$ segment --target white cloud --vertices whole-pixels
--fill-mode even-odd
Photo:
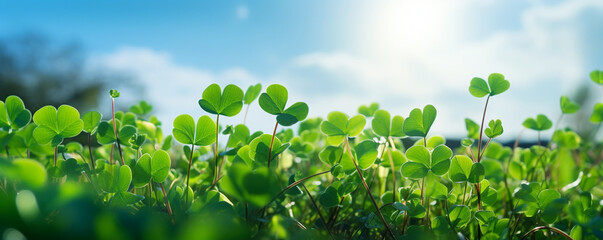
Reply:
[[[589,34],[579,32],[593,30],[579,27],[590,19],[582,19],[584,11],[603,11],[603,1],[568,1],[557,5],[550,6],[537,3],[523,12],[520,30],[500,31],[476,41],[455,41],[456,37],[448,30],[436,40],[447,43],[434,42],[432,38],[424,44],[419,44],[420,40],[407,39],[408,35],[436,36],[429,32],[412,32],[420,28],[410,28],[401,21],[397,22],[384,16],[388,21],[374,23],[389,25],[402,24],[399,28],[395,26],[367,26],[357,32],[370,38],[361,43],[364,52],[351,54],[344,51],[311,53],[300,56],[294,61],[296,67],[311,71],[323,71],[331,82],[351,84],[362,90],[362,94],[351,97],[357,102],[361,99],[380,99],[393,112],[404,115],[408,114],[408,105],[419,107],[432,102],[441,112],[433,131],[437,133],[461,135],[464,131],[463,117],[468,116],[476,120],[481,117],[481,111],[484,100],[470,97],[467,88],[472,77],[486,78],[492,72],[502,72],[511,82],[511,88],[507,93],[493,98],[488,113],[488,118],[502,118],[507,134],[503,135],[509,140],[520,130],[523,119],[544,113],[554,120],[558,115],[558,99],[561,94],[569,94],[572,88],[587,77],[591,69],[584,69],[585,58],[581,50]],[[460,21],[432,19],[429,26],[436,29],[462,29]],[[387,104],[388,98],[394,99],[400,96],[412,99],[408,102]],[[416,15],[418,21],[434,17],[428,14]],[[412,31],[405,35],[398,32],[383,32],[388,30]],[[438,8],[443,16],[455,15]],[[460,4],[459,6],[469,8],[473,6]],[[374,39],[375,35],[385,39]],[[387,12],[378,12],[375,14],[387,14]],[[399,21],[405,16],[401,13]],[[460,30],[455,35],[463,34]],[[449,36],[453,41],[447,42]]]
[[[487,119],[498,118],[503,120],[505,131],[504,138],[511,139],[520,131],[522,120],[542,112],[554,120],[559,116],[558,103],[560,94],[566,94],[582,80],[586,79],[590,70],[584,67],[583,45],[588,29],[576,27],[584,24],[583,11],[603,11],[603,3],[598,1],[570,1],[552,6],[542,5],[537,3],[523,12],[520,29],[502,31],[470,41],[461,41],[451,33],[462,34],[461,21],[445,21],[449,17],[453,19],[471,5],[462,4],[448,12],[443,8],[438,8],[439,14],[447,17],[430,23],[433,28],[454,29],[446,32],[451,40],[439,38],[420,45],[418,40],[404,40],[404,35],[387,35],[386,30],[379,30],[380,36],[393,38],[379,44],[371,43],[370,38],[360,41],[359,51],[342,50],[330,52],[311,52],[289,59],[265,76],[259,76],[244,68],[234,67],[220,71],[199,69],[178,64],[168,54],[144,48],[125,47],[113,53],[95,57],[91,61],[92,65],[101,66],[132,73],[146,85],[149,98],[154,104],[167,129],[171,129],[171,122],[178,114],[187,113],[197,117],[204,114],[197,103],[204,88],[211,83],[225,84],[234,83],[245,89],[251,84],[261,82],[265,87],[272,83],[284,84],[289,90],[290,101],[306,101],[310,107],[310,116],[325,116],[331,111],[339,110],[354,115],[359,105],[377,102],[392,113],[405,116],[413,108],[431,104],[435,105],[439,112],[432,133],[459,136],[464,134],[464,118],[469,117],[477,121],[481,119],[481,113],[485,99],[477,99],[469,95],[467,89],[471,78],[476,76],[486,78],[492,72],[502,72],[511,82],[510,91],[491,99]],[[260,110],[256,103],[252,107],[248,121],[254,130],[271,131],[275,119]],[[370,35],[371,25],[357,31],[365,35]],[[225,121],[237,123],[242,121],[242,115]],[[248,12],[239,8],[236,14],[247,16]],[[430,37],[439,36],[429,31],[420,33]],[[390,51],[398,40],[405,44]],[[416,13],[417,21],[421,20],[421,15]],[[402,27],[414,31],[415,27]]]

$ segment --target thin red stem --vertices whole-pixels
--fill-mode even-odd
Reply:
[[[269,169],[271,161],[272,156],[272,152],[275,136],[278,126],[278,121],[277,121],[274,128],[270,145],[269,150],[268,157],[268,161],[267,165]]]

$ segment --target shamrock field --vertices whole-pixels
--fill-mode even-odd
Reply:
[[[442,136],[430,131],[439,111],[427,102],[407,113],[390,113],[376,103],[358,107],[357,114],[348,115],[335,109],[325,117],[308,116],[309,106],[300,99],[289,99],[287,88],[279,84],[243,86],[210,84],[199,97],[198,105],[206,114],[196,117],[184,112],[170,122],[161,122],[151,114],[153,107],[144,101],[129,107],[129,111],[116,111],[121,92],[112,89],[104,98],[111,102],[112,114],[104,117],[99,111],[81,112],[69,105],[50,106],[29,110],[19,96],[12,95],[0,102],[0,230],[3,239],[489,239],[603,239],[603,186],[601,182],[603,149],[600,138],[583,139],[571,129],[558,127],[563,117],[577,112],[582,107],[566,96],[560,96],[558,116],[535,115],[522,122],[526,132],[532,131],[539,136],[535,144],[526,146],[518,135],[514,144],[504,145],[496,140],[504,131],[502,120],[487,118],[490,98],[505,98],[505,92],[514,86],[502,74],[494,73],[482,78],[476,77],[467,81],[468,93],[485,108],[468,110],[480,113],[481,119],[465,119],[466,136],[453,146]],[[273,116],[274,131],[262,132],[251,129],[243,123],[223,126],[221,119],[246,114],[250,111]],[[603,122],[603,103],[596,103],[590,114],[590,124],[599,125]],[[590,73],[592,87],[603,86],[603,72],[595,70]],[[541,139],[540,131],[553,131],[552,139]],[[162,132],[162,126],[171,126],[172,132]]]

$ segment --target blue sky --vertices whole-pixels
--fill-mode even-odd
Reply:
[[[592,0],[556,1],[519,0],[505,1],[482,0],[437,1],[182,1],[178,3],[157,1],[1,1],[0,6],[0,38],[27,31],[39,31],[59,41],[81,41],[90,54],[86,64],[91,71],[113,70],[127,72],[147,86],[147,96],[131,96],[148,98],[156,107],[157,113],[169,130],[173,118],[182,112],[197,116],[204,114],[196,104],[204,88],[214,82],[224,85],[234,83],[244,87],[260,81],[264,86],[274,83],[282,84],[289,88],[291,101],[306,101],[310,106],[310,116],[325,116],[334,109],[354,115],[358,105],[376,102],[394,114],[406,116],[412,108],[433,104],[439,111],[432,133],[458,136],[464,133],[464,117],[480,118],[484,100],[471,97],[466,89],[472,77],[486,78],[492,72],[502,72],[511,82],[510,91],[492,99],[487,119],[500,118],[506,130],[502,138],[511,139],[520,131],[522,120],[542,112],[554,120],[559,116],[558,103],[561,94],[571,95],[579,84],[588,83],[588,73],[594,69],[603,69],[603,1]],[[269,131],[274,121],[254,104],[249,121],[253,129]],[[237,124],[243,117],[238,116],[226,121]],[[590,105],[583,108],[587,111],[593,109]]]

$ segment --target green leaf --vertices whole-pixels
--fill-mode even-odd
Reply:
[[[468,224],[471,219],[471,211],[468,206],[460,205],[453,205],[450,209],[448,213],[450,221],[455,230],[457,230],[463,227]]]
[[[485,225],[487,226],[490,221],[492,218],[496,218],[496,216],[492,211],[486,210],[480,210],[475,213],[475,217],[482,226]]]
[[[261,167],[254,169],[242,162],[235,162],[227,169],[226,173],[220,182],[220,188],[226,193],[242,201],[247,201],[253,206],[258,207],[262,207],[266,204],[280,191],[275,174],[266,167]]]
[[[250,104],[258,97],[261,92],[262,86],[259,82],[258,84],[249,86],[245,93],[244,98],[244,104],[250,105],[248,104]]]
[[[97,128],[102,118],[102,114],[96,111],[90,111],[83,115],[82,118],[84,124],[83,127],[83,131],[84,131],[91,134],[96,131]]]
[[[322,206],[326,208],[329,208],[334,207],[338,205],[340,200],[340,197],[337,190],[331,186],[329,186],[319,197],[319,201]]]
[[[19,97],[13,95],[6,97],[6,102],[0,101],[0,128],[10,127],[12,130],[17,130],[27,125],[30,121],[32,117],[30,111],[26,109],[23,102]]]
[[[488,85],[484,79],[476,77],[475,77],[470,81],[469,92],[474,96],[480,98],[485,96],[491,93]]]
[[[499,73],[493,73],[489,75],[488,80],[489,85],[491,90],[490,95],[491,96],[497,95],[502,93],[509,89],[510,85],[509,81],[505,79],[503,75]]]
[[[355,147],[358,163],[359,168],[364,170],[369,168],[375,161],[377,159],[378,151],[377,149],[378,145],[377,143],[371,140],[366,140],[361,142]]]
[[[215,122],[208,116],[202,116],[198,119],[197,124],[195,129],[195,123],[193,119],[190,115],[186,114],[182,114],[174,119],[172,134],[176,140],[184,144],[193,144],[199,146],[206,146],[214,143],[216,139],[216,131],[217,131]]]
[[[372,128],[375,133],[380,136],[387,137],[389,137],[390,133],[391,117],[389,112],[385,110],[377,110],[374,115],[374,117],[372,120]]]
[[[285,126],[290,126],[300,121],[304,120],[307,116],[309,109],[307,104],[302,102],[296,102],[288,108],[281,114],[277,115],[277,121],[280,125]]]
[[[171,164],[171,161],[169,155],[166,151],[162,150],[157,150],[153,155],[151,161],[151,171],[150,173],[154,181],[159,183],[163,182],[167,178]]]
[[[403,126],[403,130],[406,135],[411,136],[418,136],[425,137],[429,131],[432,125],[435,120],[437,113],[436,109],[431,105],[426,105],[422,111],[418,108],[413,109],[410,113],[408,118],[404,121]]]
[[[451,180],[455,182],[466,182],[468,179],[471,172],[473,163],[471,159],[469,157],[462,155],[457,155],[453,157],[449,171],[449,175]]]
[[[119,168],[119,174],[116,180],[116,184],[118,192],[126,192],[128,189],[132,179],[132,172],[129,166],[128,165],[124,165]]]
[[[412,179],[420,179],[426,176],[429,170],[424,164],[415,162],[408,161],[401,166],[401,172],[402,176]]]
[[[110,89],[112,90],[109,90],[109,93],[112,98],[118,98],[120,96],[120,92],[114,89]]]
[[[596,103],[594,107],[593,111],[590,117],[590,121],[593,123],[598,123],[596,124],[603,122],[603,103]]]
[[[447,218],[444,216],[437,216],[432,220],[431,225],[432,229],[436,235],[441,236],[448,236],[451,232],[450,224],[448,222]]]
[[[430,152],[423,146],[417,145],[419,146],[413,146],[407,149],[406,154],[407,159],[423,165],[427,168],[431,167],[430,160]]]
[[[379,104],[375,102],[376,103],[372,103],[369,105],[361,105],[358,109],[358,113],[365,116],[366,117],[372,117],[379,108]]]
[[[479,138],[479,133],[480,125],[477,124],[477,123],[472,120],[468,118],[465,118],[465,123],[467,131],[467,136],[468,138],[477,139]]]
[[[209,113],[227,116],[231,117],[237,115],[242,109],[244,93],[238,86],[231,84],[227,85],[221,93],[221,87],[217,84],[212,84],[203,91],[202,98],[198,103],[202,109]]]
[[[137,187],[143,187],[147,185],[151,179],[152,178],[151,171],[152,167],[151,162],[151,155],[147,153],[144,153],[138,160],[133,170],[133,180],[136,188]]]
[[[392,119],[390,115],[386,110],[378,110],[374,113],[374,117],[372,120],[372,128],[375,133],[380,136],[387,137],[391,136],[396,137],[401,137],[405,136],[403,129],[404,118],[400,116],[394,116]]]
[[[348,117],[345,113],[334,111],[328,114],[327,120],[326,120],[321,123],[320,128],[323,133],[328,136],[327,140],[329,144],[334,145],[339,145],[345,138],[347,136],[353,137],[361,133],[364,128],[366,121],[365,117],[361,115],[357,115],[353,117],[348,119]]]
[[[537,119],[532,118],[528,118],[524,121],[522,125],[527,128],[538,131],[541,131],[549,129],[552,127],[552,122],[546,116],[542,114],[538,114],[536,118]],[[602,111],[603,109],[603,103],[602,105]],[[592,122],[592,118],[591,116],[591,120]]]
[[[485,129],[485,133],[488,138],[494,138],[499,136],[503,133],[503,129],[501,120],[497,119],[498,120],[491,120],[488,125],[488,128]]]
[[[576,112],[580,109],[580,105],[576,103],[571,101],[567,96],[561,96],[560,100],[560,104],[561,110],[563,114],[571,114]]]
[[[33,117],[34,121],[38,126],[33,133],[34,137],[39,144],[43,144],[52,143],[53,147],[59,145],[62,141],[62,139],[76,136],[83,130],[84,123],[80,118],[79,112],[73,107],[66,105],[61,105],[58,110],[51,106],[46,106],[36,111]]]
[[[538,204],[540,205],[541,209],[543,209],[550,203],[554,200],[561,198],[561,194],[556,190],[552,189],[545,189],[540,192],[538,196]]]
[[[408,216],[415,218],[421,218],[425,217],[426,213],[426,211],[425,207],[421,205],[420,201],[409,201],[411,202],[407,202],[408,212]]]
[[[267,163],[270,150],[270,143],[272,140],[272,135],[268,134],[264,134],[251,141],[249,145],[250,149],[251,149],[250,153],[250,157],[259,163],[263,165]],[[281,146],[281,142],[278,137],[274,137],[273,147],[272,149],[271,160],[274,160],[278,155],[278,151]]]
[[[600,85],[602,85],[603,83],[603,71],[597,70],[595,70],[590,73],[590,77],[592,81]]]
[[[131,106],[129,110],[130,110],[130,112],[137,114],[135,115],[143,116],[148,114],[152,111],[153,107],[152,105],[145,101],[140,101],[139,103]]]
[[[30,159],[16,159],[11,162],[4,161],[0,161],[0,176],[4,177],[9,180],[24,184],[29,187],[36,188],[41,188],[45,185],[47,177],[47,172],[44,166],[40,162]]]
[[[583,239],[583,235],[582,228],[580,225],[576,225],[571,229],[570,233],[570,237],[575,240],[581,240]]]
[[[485,170],[483,166],[480,162],[477,162],[472,165],[467,181],[476,184],[480,182],[481,182],[484,177],[485,173]]]
[[[341,147],[333,146],[328,146],[320,152],[319,155],[320,160],[325,163],[331,166],[334,166],[341,158],[343,154],[343,150]]]
[[[434,149],[431,154],[431,159],[430,168],[433,173],[437,175],[441,175],[445,174],[449,170],[451,162],[450,158],[451,158],[453,154],[451,149],[444,145],[440,145],[435,148]]]
[[[259,100],[259,104],[262,109],[268,113],[273,115],[277,115],[283,113],[285,108],[286,103],[288,99],[288,93],[287,89],[283,86],[278,84],[271,84],[266,90],[266,92],[261,94]]]

